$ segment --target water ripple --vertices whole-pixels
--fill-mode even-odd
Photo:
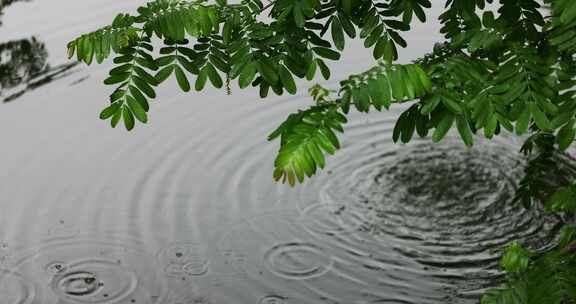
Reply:
[[[21,288],[7,287],[1,295],[10,297],[29,298],[32,303],[65,303],[69,304],[104,303],[112,304],[119,303],[165,304],[167,299],[166,281],[158,271],[158,267],[153,258],[149,257],[136,247],[131,247],[124,242],[118,243],[74,239],[65,241],[59,240],[53,240],[38,248],[22,252],[10,268],[10,274],[18,272],[19,277],[9,276],[8,285],[4,284],[1,286],[12,286],[16,283],[20,284]],[[28,303],[22,299],[13,303]],[[28,282],[33,285],[24,285],[20,282]],[[15,282],[13,278],[22,278]],[[3,276],[2,282],[6,281]]]

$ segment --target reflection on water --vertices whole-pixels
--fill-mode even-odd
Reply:
[[[47,84],[55,80],[69,75],[70,71],[78,63],[68,63],[52,67],[48,63],[48,54],[43,43],[33,37],[28,39],[24,39],[5,42],[0,42],[0,97],[5,102],[11,101],[21,96],[26,92]],[[0,17],[2,14],[2,10],[11,4],[22,0],[11,0],[0,3]]]
[[[28,2],[32,0],[0,0],[0,17],[1,18],[3,14],[3,10],[7,7],[14,3],[19,2]],[[2,21],[0,18],[0,26],[1,24],[2,26]]]
[[[17,41],[12,41],[0,44],[0,71],[0,84],[2,89],[8,89],[17,86],[44,71],[47,64],[47,53],[42,43],[33,38],[31,39],[24,39]]]
[[[370,303],[409,304],[476,304],[481,293],[500,279],[497,264],[499,249],[510,240],[518,239],[537,249],[550,245],[555,222],[540,210],[525,210],[511,201],[526,161],[518,152],[521,142],[504,136],[492,141],[481,141],[472,149],[465,148],[454,134],[438,146],[425,139],[406,145],[394,145],[391,140],[393,125],[402,108],[383,113],[352,115],[340,153],[328,160],[329,169],[294,189],[273,183],[271,175],[277,145],[264,142],[267,135],[287,113],[312,102],[304,94],[257,103],[258,92],[237,91],[232,99],[217,91],[183,95],[174,87],[168,86],[153,105],[156,122],[131,134],[118,130],[111,130],[97,120],[97,110],[102,107],[105,90],[97,80],[70,86],[64,81],[51,81],[71,73],[73,64],[51,68],[47,50],[64,49],[65,42],[81,32],[69,24],[104,24],[128,2],[134,6],[144,1],[90,0],[31,1],[28,13],[34,19],[53,8],[59,12],[45,23],[26,23],[27,32],[43,32],[51,35],[2,43],[0,82],[3,96],[21,99],[0,112],[0,169],[0,303],[5,304],[193,304],[366,304]],[[351,63],[342,62],[333,68],[337,80],[367,65],[361,43],[346,45]],[[428,44],[432,24],[414,30],[408,38],[415,46],[401,54],[416,57]],[[97,79],[103,78],[108,66],[87,70]],[[37,87],[36,94],[22,94]]]

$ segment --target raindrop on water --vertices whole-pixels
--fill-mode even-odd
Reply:
[[[270,295],[262,298],[258,303],[259,304],[286,304],[287,302],[285,298],[281,296],[275,295]]]
[[[159,259],[164,266],[164,269],[166,273],[172,276],[180,276],[183,274],[187,274],[193,276],[200,276],[206,274],[208,271],[208,261],[197,244],[191,243],[176,243],[161,250],[158,254]]]
[[[52,262],[45,266],[45,268],[44,268],[49,274],[54,275],[62,273],[67,271],[68,270],[68,266],[66,263],[62,262]]]
[[[282,277],[290,279],[306,279],[323,275],[331,269],[333,261],[330,255],[324,252],[322,248],[313,244],[303,243],[285,243],[272,247],[265,255],[265,265],[270,271]]]
[[[71,296],[85,296],[92,295],[98,292],[101,286],[97,283],[97,279],[94,273],[86,272],[73,272],[75,273],[70,273],[63,276],[58,279],[57,286],[64,294]]]

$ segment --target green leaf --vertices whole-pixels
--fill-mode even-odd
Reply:
[[[290,115],[287,120],[272,133],[269,137],[270,140],[280,137],[280,149],[275,161],[274,179],[278,181],[286,182],[293,186],[297,181],[302,182],[307,175],[309,177],[316,173],[317,168],[323,168],[325,165],[325,159],[323,153],[333,154],[340,146],[339,141],[333,130],[342,130],[342,124],[346,122],[345,117],[336,111],[333,105],[321,105],[296,113]]]
[[[115,102],[103,110],[100,114],[100,119],[105,120],[111,117],[119,111],[121,107],[121,103],[119,102]]]
[[[567,124],[559,130],[556,137],[556,140],[558,144],[560,150],[565,151],[574,141],[576,133],[576,131],[573,126],[573,124]]]
[[[531,102],[530,104],[529,102],[529,108],[531,113],[538,128],[544,131],[546,131],[550,129],[551,122],[550,124],[550,122],[546,116],[535,103]]]
[[[354,39],[356,36],[356,32],[355,28],[353,24],[349,19],[349,18],[340,12],[338,14],[338,19],[339,19],[343,29],[348,36],[349,38]],[[350,1],[352,0],[348,0],[346,1]]]
[[[527,250],[523,248],[517,240],[509,244],[501,260],[501,266],[509,272],[518,272],[526,270],[529,266],[531,253]]]
[[[120,66],[113,69],[108,73],[111,75],[125,75],[127,72],[129,76],[129,71],[132,69],[133,65],[131,64],[124,64]]]
[[[398,54],[396,46],[393,41],[389,40],[388,40],[386,45],[384,49],[383,59],[387,62],[390,63],[394,62],[393,61],[398,59]]]
[[[401,136],[404,128],[404,126],[409,118],[408,117],[408,112],[406,111],[401,114],[397,120],[393,130],[393,143],[397,143]]]
[[[201,69],[199,74],[197,78],[195,83],[195,87],[196,91],[200,91],[204,88],[206,83],[208,79],[208,73],[206,69],[204,68],[202,69]]]
[[[353,0],[341,0],[341,3],[343,11],[348,15],[349,15],[353,12],[352,11]]]
[[[384,20],[384,23],[388,26],[394,29],[401,31],[406,31],[410,30],[410,25],[406,23],[395,20]]]
[[[155,61],[157,66],[161,66],[160,67],[168,65],[173,63],[177,58],[177,56],[175,55],[168,55],[156,59]]]
[[[572,22],[576,17],[576,5],[566,5],[567,7],[562,13],[560,17],[560,20],[566,24]],[[564,1],[566,2],[570,1],[568,0]]]
[[[141,68],[137,66],[134,66],[134,70],[139,77],[147,83],[152,86],[156,86],[159,84],[155,77],[151,75],[147,72]]]
[[[299,3],[300,2],[296,2],[292,9],[294,17],[294,20],[297,26],[299,27],[303,27],[305,23],[306,20],[302,11],[302,9]]]
[[[321,59],[317,59],[316,62],[318,66],[320,69],[321,73],[324,78],[324,79],[329,80],[331,75],[330,69],[328,67]]]
[[[531,116],[531,112],[529,109],[529,107],[525,107],[518,119],[516,123],[516,135],[520,135],[524,134],[527,130],[529,125]]]
[[[197,75],[199,72],[198,67],[191,62],[186,59],[186,58],[182,56],[178,56],[178,61],[182,67],[188,71],[189,73]]]
[[[152,87],[140,78],[136,76],[134,76],[132,77],[132,81],[136,86],[136,87],[150,98],[155,98],[156,96],[155,92]]]
[[[280,64],[279,69],[279,74],[281,82],[284,87],[289,93],[293,95],[296,94],[297,90],[296,85],[292,76],[292,75],[286,67]]]
[[[437,125],[432,137],[433,142],[440,142],[446,135],[452,126],[454,121],[454,115],[449,113],[446,113]]]
[[[382,106],[389,109],[390,103],[390,97],[389,86],[386,79],[384,77],[380,77],[375,79],[370,79],[368,83],[368,87],[371,97],[373,103],[378,109]]]
[[[456,114],[458,114],[462,113],[462,109],[459,103],[451,97],[445,94],[443,95],[442,96],[442,103],[451,111]]]
[[[440,103],[441,101],[440,97],[436,95],[432,95],[434,96],[430,99],[426,100],[421,110],[421,114],[424,115],[428,115],[433,112]]]
[[[332,60],[339,60],[340,58],[340,54],[337,52],[331,49],[322,47],[313,47],[312,49],[314,52],[315,53],[321,57],[326,58]]]
[[[161,69],[155,76],[155,78],[158,83],[162,83],[163,82],[171,75],[174,70],[174,65],[170,65]]]
[[[310,81],[310,80],[314,79],[315,74],[316,72],[317,66],[316,61],[312,61],[308,67],[306,74],[306,79]]]
[[[247,87],[251,84],[255,77],[257,71],[256,67],[256,63],[252,62],[251,62],[247,64],[246,64],[242,70],[239,76],[239,85],[241,89],[243,89]]]
[[[203,68],[207,70],[207,74],[210,81],[215,88],[222,88],[223,86],[223,81],[221,77],[217,71],[212,64],[209,63]]]
[[[146,99],[142,93],[135,87],[133,86],[129,86],[130,93],[132,94],[132,95],[138,102],[146,112],[149,110],[149,105]]]
[[[331,28],[331,32],[334,43],[334,44],[338,50],[343,50],[345,47],[345,43],[344,32],[342,28],[342,26],[338,18],[333,18],[332,21]]]
[[[474,143],[473,139],[473,135],[469,124],[467,120],[464,116],[458,116],[456,120],[457,124],[457,128],[462,139],[466,145],[467,146],[471,147]]]
[[[487,120],[487,122],[485,126],[484,127],[484,131],[485,137],[491,139],[494,135],[498,126],[498,121],[496,115],[491,115]]]
[[[76,42],[74,41],[72,41],[68,43],[67,47],[67,51],[68,59],[72,59],[72,58],[74,55],[76,47]]]
[[[111,123],[112,128],[114,128],[117,126],[123,115],[123,107],[122,107],[112,116]]]
[[[405,121],[402,126],[402,134],[400,140],[401,138],[402,143],[409,143],[412,138],[413,137],[416,125],[417,116],[415,116],[420,114],[416,112],[418,111],[413,111],[414,107],[408,110],[408,113],[407,118]]]
[[[121,74],[114,74],[110,76],[105,80],[104,79],[104,84],[109,85],[111,85],[123,82],[129,78],[131,74],[129,73],[125,73]]]
[[[354,100],[354,104],[359,112],[367,112],[369,111],[370,103],[370,96],[368,90],[362,89],[355,89],[352,91],[352,95]]]
[[[128,131],[131,131],[134,127],[135,123],[133,114],[130,110],[126,105],[124,105],[122,110],[125,126]]]
[[[175,65],[174,66],[174,70],[178,85],[184,92],[189,92],[190,90],[190,84],[185,74],[181,68],[179,66]]]
[[[394,98],[394,100],[399,101],[403,101],[405,94],[406,96],[405,83],[402,76],[402,72],[398,69],[394,70],[389,70],[389,75],[391,82],[392,94]]]
[[[485,27],[489,28],[493,28],[495,25],[495,20],[493,12],[489,11],[485,11],[483,15],[483,23]]]
[[[387,39],[385,38],[380,38],[376,44],[373,51],[373,57],[376,59],[378,59],[385,55],[384,54],[386,50],[387,44],[389,43]],[[386,58],[385,60],[389,59],[390,58]]]
[[[132,97],[128,95],[127,94],[126,99],[128,104],[134,115],[139,121],[143,123],[147,123],[148,119],[146,111],[144,109],[138,101],[137,101]]]
[[[257,68],[260,74],[269,84],[276,84],[279,80],[279,78],[273,66],[264,61],[258,61],[257,64]]]

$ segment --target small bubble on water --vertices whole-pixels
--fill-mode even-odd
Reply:
[[[45,266],[45,270],[50,274],[54,275],[63,273],[67,271],[68,267],[66,263],[62,262],[52,262]]]

